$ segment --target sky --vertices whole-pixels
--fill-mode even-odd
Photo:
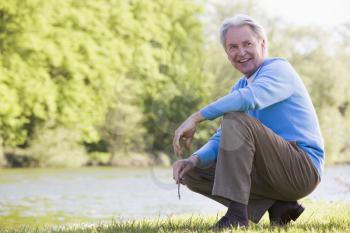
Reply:
[[[257,3],[271,16],[279,16],[285,21],[292,24],[301,25],[317,25],[326,28],[331,28],[335,26],[338,26],[346,22],[350,22],[350,0],[257,0]]]

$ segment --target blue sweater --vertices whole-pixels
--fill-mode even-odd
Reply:
[[[324,148],[323,139],[320,130],[317,116],[309,95],[302,81],[299,76],[290,64],[285,59],[277,58],[269,58],[264,60],[263,64],[258,68],[252,76],[254,80],[252,84],[248,85],[246,77],[242,77],[234,86],[229,94],[208,105],[199,111],[206,119],[211,120],[221,116],[228,112],[237,111],[243,111],[255,118],[287,141],[295,141],[299,147],[307,153],[318,172],[321,177],[324,164]],[[200,156],[200,167],[205,167],[216,161],[218,154],[221,132],[220,127],[207,143],[193,154]]]

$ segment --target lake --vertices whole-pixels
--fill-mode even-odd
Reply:
[[[219,211],[224,211],[225,207],[198,194],[193,193],[181,185],[181,201],[177,195],[177,185],[172,181],[172,168],[129,168],[99,167],[97,168],[53,169],[0,169],[0,219],[10,221],[14,224],[19,224],[26,219],[30,222],[42,218],[49,222],[67,222],[73,218],[84,220],[108,220],[115,219],[120,220],[146,218],[165,217],[181,214],[215,214]],[[320,185],[307,199],[316,201],[339,202],[350,202],[350,165],[326,167],[323,179]]]

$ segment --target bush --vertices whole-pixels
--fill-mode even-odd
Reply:
[[[30,142],[30,145],[28,150],[31,158],[37,162],[37,166],[42,167],[78,167],[86,164],[88,159],[86,152],[83,146],[80,144],[79,139],[80,139],[79,134],[70,129],[64,128],[45,128],[36,132],[38,132]]]
[[[100,152],[96,151],[88,154],[88,159],[89,157],[87,164],[91,166],[104,165],[109,165],[111,157],[111,153],[105,152]]]
[[[4,155],[3,146],[2,139],[0,136],[0,167],[2,167],[6,165],[6,160]]]

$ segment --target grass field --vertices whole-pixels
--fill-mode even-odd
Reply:
[[[114,220],[107,223],[86,223],[45,226],[35,225],[28,223],[24,225],[20,224],[10,226],[5,223],[4,218],[0,216],[0,232],[5,232],[12,233],[16,232],[31,233],[54,232],[67,233],[95,233],[99,232],[104,233],[126,232],[137,233],[164,232],[185,232],[189,233],[194,232],[214,232],[209,229],[215,222],[219,216],[184,216],[174,216],[167,218],[161,218],[145,220],[123,221]],[[306,206],[306,210],[298,220],[283,228],[277,227],[270,227],[266,214],[262,221],[258,224],[251,223],[249,227],[243,230],[229,229],[221,232],[250,232],[255,233],[266,232],[288,232],[292,233],[313,232],[317,233],[322,232],[326,233],[331,232],[350,232],[350,204],[331,203],[304,202],[303,205]]]

